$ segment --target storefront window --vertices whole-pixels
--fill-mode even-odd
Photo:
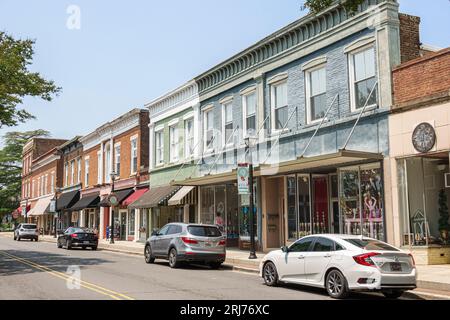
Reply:
[[[214,187],[202,187],[201,190],[201,211],[200,222],[204,224],[214,224],[214,213],[215,209],[214,204]]]
[[[362,223],[363,229],[363,235],[373,238],[383,240],[384,238],[383,218],[384,212],[384,207],[383,186],[380,167],[378,164],[376,167],[370,168],[361,168],[360,175],[363,206],[363,219]]]
[[[288,218],[287,216],[288,224],[288,239],[292,241],[298,239],[297,230],[297,221],[296,198],[296,182],[297,180],[295,176],[291,176],[287,178],[287,192],[288,214]]]
[[[238,212],[239,208],[238,203],[239,198],[238,193],[237,186],[233,185],[227,185],[227,199],[226,204],[227,202],[226,215],[226,229],[228,245],[230,247],[238,247],[239,231],[239,224],[238,219],[239,221]]]
[[[129,213],[128,226],[128,235],[130,236],[134,236],[135,232],[135,209],[131,209]]]
[[[299,212],[298,219],[298,234],[297,239],[311,234],[311,221],[310,198],[310,180],[309,176],[298,176],[298,208]]]

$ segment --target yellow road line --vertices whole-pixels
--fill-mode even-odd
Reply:
[[[50,268],[36,263],[29,260],[12,255],[4,252],[0,252],[0,254],[8,257],[14,260],[35,268],[50,274],[56,277],[60,278],[64,280],[71,280],[74,278],[61,272],[54,270]],[[105,295],[112,298],[116,300],[124,300],[121,297],[128,300],[134,300],[134,298],[125,295],[115,291],[108,289],[102,287],[86,281],[79,280],[81,286],[92,291]]]

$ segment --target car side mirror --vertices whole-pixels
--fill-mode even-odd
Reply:
[[[282,252],[284,253],[288,253],[289,252],[289,248],[286,246],[282,246],[284,247],[281,247]]]
[[[154,236],[158,236],[159,235],[159,231],[158,230],[154,230],[156,231],[153,231],[151,235]]]
[[[65,233],[61,230],[57,230],[57,235],[61,235]]]

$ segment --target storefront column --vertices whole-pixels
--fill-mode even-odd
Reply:
[[[104,211],[105,208],[104,207],[100,207],[100,217],[99,234],[99,238],[101,239],[105,239],[104,232],[105,223],[104,214],[105,214]]]
[[[189,214],[190,208],[189,204],[185,204],[183,210],[184,208],[183,215],[183,221],[184,223],[188,223],[190,222],[189,219]]]
[[[136,209],[135,212],[135,224],[134,229],[135,227],[135,233],[134,242],[138,242],[140,238],[140,234],[139,230],[140,224],[140,213],[142,209]]]

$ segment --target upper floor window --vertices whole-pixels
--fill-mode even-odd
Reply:
[[[106,153],[105,160],[105,179],[107,183],[111,182],[111,175],[110,177],[111,169],[111,149],[110,145],[107,145],[105,153]]]
[[[89,158],[85,158],[85,187],[88,187],[89,185]]]
[[[169,134],[170,148],[169,152],[170,154],[170,162],[173,163],[178,161],[179,157],[179,138],[177,125],[175,125],[169,127]]]
[[[137,137],[135,137],[131,139],[131,174],[135,174],[137,172],[138,158],[138,152]]]
[[[193,117],[189,119],[185,120],[185,157],[188,158],[192,157],[194,154],[194,147],[195,149],[194,140],[194,122]]]
[[[222,132],[222,144],[223,146],[227,145],[233,145],[233,141],[232,141],[231,137],[233,133],[233,107],[232,102],[230,102],[223,105],[223,111]]]
[[[102,184],[102,156],[101,152],[98,152],[97,157],[97,182],[98,184]]]
[[[67,161],[64,166],[64,173],[65,171],[64,176],[65,178],[64,185],[67,186],[69,185],[69,165]]]
[[[204,134],[203,138],[204,142],[204,151],[212,151],[213,149],[214,133],[214,118],[213,109],[209,109],[209,110],[204,111],[203,118],[203,126]]]
[[[164,160],[164,143],[163,130],[159,130],[161,131],[155,132],[155,164],[158,165],[163,164]]]
[[[327,107],[326,102],[326,67],[322,66],[311,70],[306,71],[306,94],[307,116],[307,122],[310,123],[322,119],[325,115]]]
[[[51,180],[50,189],[51,193],[54,193],[55,191],[54,182],[55,174],[53,171],[51,174]]]
[[[81,178],[82,180],[81,173],[81,158],[80,156],[77,160],[77,182],[78,184],[81,183]]]
[[[377,89],[376,87],[371,96],[370,94],[376,82],[375,51],[374,47],[372,46],[368,48],[367,47],[349,54],[351,101],[351,105],[352,111],[356,111],[356,110],[364,107],[367,101],[367,106],[372,106],[377,104]]]
[[[288,114],[287,91],[287,82],[283,81],[272,85],[271,88],[271,99],[272,123],[272,127],[275,131],[278,130],[282,130],[286,126],[288,119]]]
[[[246,136],[250,136],[256,134],[256,111],[257,107],[256,100],[256,94],[254,91],[253,93],[247,94],[242,97],[243,105],[243,125],[244,135]]]
[[[72,186],[75,182],[75,162],[73,159],[70,163],[71,169],[70,168],[71,172],[71,184]]]
[[[115,171],[116,175],[120,176],[121,164],[121,145],[116,145],[115,148],[114,157],[115,155]]]

